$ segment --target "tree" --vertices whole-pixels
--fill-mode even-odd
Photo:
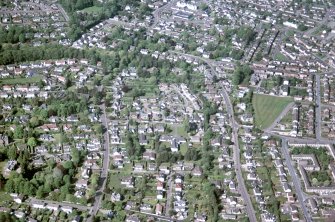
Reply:
[[[34,116],[34,117],[31,118],[29,122],[30,122],[30,126],[33,128],[37,127],[40,123],[39,122],[38,118]]]
[[[12,146],[10,147],[9,147],[7,151],[7,155],[10,160],[16,160],[17,156],[17,151],[16,147]]]
[[[16,126],[15,130],[14,131],[14,138],[17,139],[22,139],[24,135],[24,131],[23,126]]]
[[[8,179],[5,185],[5,191],[8,193],[14,193],[15,191],[15,185],[13,179],[9,178],[11,179]]]
[[[73,169],[74,169],[74,166],[72,161],[66,161],[62,163],[63,167],[68,170]]]
[[[43,198],[44,194],[44,190],[43,186],[40,186],[37,190],[36,194],[37,198]]]
[[[72,148],[71,151],[71,158],[73,159],[71,159],[75,165],[78,165],[80,161],[80,153],[78,149],[74,148]]]
[[[6,181],[2,174],[0,174],[0,190],[3,189],[4,185],[5,185]]]
[[[246,64],[242,65],[238,64],[234,72],[233,81],[233,83],[234,85],[238,85],[242,83],[242,82],[246,83],[249,82],[251,74],[253,73],[253,70],[247,65]]]
[[[53,170],[53,177],[56,178],[62,178],[63,176],[63,170],[60,168],[62,168],[61,164],[60,166],[56,166]]]
[[[33,148],[37,145],[37,141],[34,137],[30,137],[27,142],[27,145],[31,148]]]

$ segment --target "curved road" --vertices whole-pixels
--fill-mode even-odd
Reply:
[[[242,198],[243,198],[246,205],[246,209],[248,216],[250,222],[256,222],[257,220],[254,208],[253,207],[251,200],[244,182],[244,179],[242,173],[240,159],[240,153],[238,137],[238,129],[239,127],[237,123],[234,118],[234,113],[232,105],[229,97],[226,91],[223,89],[221,94],[223,97],[225,101],[227,108],[227,113],[228,113],[232,129],[233,138],[234,146],[234,165],[239,188]]]

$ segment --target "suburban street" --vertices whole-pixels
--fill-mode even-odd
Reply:
[[[110,152],[108,126],[108,120],[106,114],[106,108],[104,102],[101,106],[101,109],[103,113],[103,115],[101,115],[101,121],[105,129],[104,135],[104,154],[103,165],[100,177],[100,181],[98,190],[96,192],[94,203],[92,207],[91,214],[91,216],[88,221],[92,221],[92,216],[96,215],[100,207],[103,196],[103,192],[105,189],[107,183],[107,179],[109,166]]]
[[[297,197],[302,209],[303,213],[304,216],[307,222],[311,222],[312,220],[308,210],[305,204],[305,199],[301,186],[301,182],[297,175],[295,170],[292,164],[292,162],[288,149],[288,143],[286,139],[282,139],[282,143],[281,150],[285,160],[289,172],[292,178],[293,184],[296,191]]]
[[[221,95],[223,96],[226,105],[227,111],[232,129],[233,140],[234,144],[234,164],[239,190],[246,205],[246,209],[249,219],[251,222],[255,222],[257,221],[256,214],[254,209],[249,195],[246,188],[242,173],[240,159],[240,150],[238,138],[238,125],[235,120],[234,117],[234,113],[233,108],[231,102],[227,93],[223,88]]]
[[[172,199],[170,198],[174,198],[172,196],[172,190],[173,186],[172,175],[174,174],[172,174],[167,177],[168,180],[167,185],[168,187],[166,201],[166,207],[164,209],[165,215],[168,216],[169,212],[171,206],[170,205]]]
[[[315,85],[315,94],[316,100],[315,98],[316,103],[315,122],[315,132],[317,140],[321,140],[322,139],[321,132],[321,120],[322,122],[321,113],[321,97],[320,80],[320,75],[315,75],[315,80],[316,78]]]

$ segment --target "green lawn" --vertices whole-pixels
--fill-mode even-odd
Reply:
[[[102,7],[94,6],[86,8],[80,11],[83,12],[90,13],[94,14],[97,14],[102,11]]]
[[[186,143],[182,143],[180,146],[180,151],[182,155],[185,155],[188,149],[188,148]]]
[[[42,76],[33,76],[35,77],[23,78],[11,78],[1,79],[0,81],[0,85],[6,85],[23,84],[38,83],[42,78]]]
[[[4,202],[11,201],[12,200],[11,196],[8,194],[4,192],[0,192],[0,203],[3,204],[7,204]]]
[[[293,101],[292,98],[284,97],[280,97],[270,96],[266,95],[254,94],[252,103],[255,111],[255,124],[258,128],[263,129],[264,129],[270,126],[276,118],[283,110],[289,103]]]
[[[274,59],[278,60],[279,61],[286,62],[290,61],[289,60],[286,56],[281,53],[278,53],[274,55]]]

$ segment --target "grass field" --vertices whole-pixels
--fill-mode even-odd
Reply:
[[[254,94],[252,103],[255,111],[255,124],[258,128],[263,129],[269,127],[276,118],[290,102],[292,102],[291,98],[284,97],[286,98],[280,97],[270,96],[266,95]]]
[[[93,7],[84,8],[86,9],[81,10],[81,12],[91,13],[94,14],[98,14],[100,11],[101,13],[103,8],[101,7],[95,6],[91,6]]]
[[[278,53],[274,55],[274,59],[278,60],[279,61],[286,62],[290,61],[289,60],[286,56],[281,53]]]

